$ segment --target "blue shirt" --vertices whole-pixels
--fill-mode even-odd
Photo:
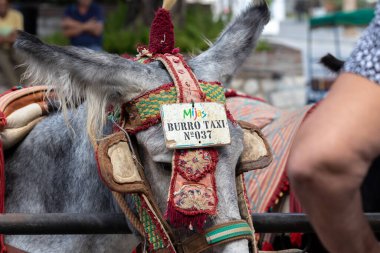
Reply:
[[[92,3],[88,10],[84,15],[80,14],[78,8],[76,4],[71,5],[65,10],[64,17],[68,17],[80,22],[84,23],[92,19],[103,23],[104,19],[103,12],[99,5]],[[85,32],[77,36],[70,38],[71,45],[96,49],[102,49],[102,43],[103,39],[102,35],[98,36]]]

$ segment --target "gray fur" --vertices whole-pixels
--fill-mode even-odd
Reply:
[[[40,213],[49,212],[107,212],[114,213],[120,211],[114,202],[109,191],[98,178],[94,153],[85,128],[87,118],[88,129],[99,134],[103,129],[105,118],[104,109],[107,104],[127,101],[138,95],[171,81],[170,77],[160,64],[142,65],[116,56],[70,47],[65,48],[47,45],[23,33],[14,46],[26,57],[28,68],[27,76],[37,82],[49,85],[57,91],[66,115],[59,113],[50,116],[37,125],[20,145],[7,155],[6,164],[8,194],[6,204],[7,211],[12,212]],[[253,6],[233,22],[209,50],[188,62],[199,79],[214,81],[233,73],[242,63],[252,50],[258,37],[269,18],[267,7],[259,0],[257,6]],[[124,236],[53,236],[6,236],[6,242],[29,252],[121,252],[126,241]],[[165,148],[162,127],[157,125],[137,135],[139,150],[147,176],[161,211],[165,212],[170,174],[171,152]],[[220,154],[216,175],[216,181],[219,196],[218,215],[207,222],[207,227],[231,220],[240,219],[235,188],[235,167],[243,147],[242,141],[243,137],[241,129],[230,123],[233,144],[218,149]],[[248,252],[248,245],[246,239],[214,248],[214,252]],[[66,108],[80,102],[82,97],[86,98],[86,103],[73,112]],[[190,231],[178,230],[177,237],[186,237]],[[115,245],[120,245],[120,249],[114,249]]]

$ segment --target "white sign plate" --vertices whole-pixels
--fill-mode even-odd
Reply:
[[[161,106],[161,117],[164,130],[167,148],[172,149],[198,148],[216,146],[222,146],[230,144],[231,140],[225,108],[224,104],[214,103],[182,103],[180,104],[170,104]]]

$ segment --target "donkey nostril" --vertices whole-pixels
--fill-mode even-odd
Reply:
[[[167,171],[171,171],[172,169],[171,164],[169,163],[161,163],[161,164],[164,170],[165,169]]]

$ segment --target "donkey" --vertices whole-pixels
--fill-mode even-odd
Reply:
[[[14,46],[24,57],[28,67],[26,75],[33,83],[50,85],[54,89],[64,111],[51,114],[37,125],[25,139],[15,148],[6,154],[5,162],[7,182],[6,212],[41,213],[57,212],[76,213],[114,213],[121,212],[114,201],[110,192],[102,183],[97,173],[97,167],[93,149],[90,143],[86,126],[90,129],[97,129],[98,135],[109,132],[111,127],[106,118],[105,110],[109,104],[126,102],[150,90],[172,81],[161,63],[155,62],[145,65],[113,55],[95,52],[81,48],[46,45],[36,38],[21,32]],[[211,48],[187,62],[198,79],[214,81],[230,77],[252,51],[263,29],[271,16],[264,0],[254,0],[251,6],[229,25]],[[128,244],[124,235],[96,235],[68,236],[53,235],[49,236],[5,236],[8,244],[29,252],[118,252]],[[232,144],[218,149],[220,155],[216,173],[217,194],[219,199],[217,216],[210,219],[206,227],[241,218],[239,213],[235,183],[235,168],[243,149],[243,133],[240,127],[230,124]],[[170,167],[172,152],[166,149],[161,125],[156,125],[136,135],[146,175],[161,211],[165,213],[171,171]],[[215,247],[214,252],[248,252],[248,241],[242,240]],[[84,103],[74,110],[70,109],[84,100]],[[185,236],[190,233],[179,232]]]

